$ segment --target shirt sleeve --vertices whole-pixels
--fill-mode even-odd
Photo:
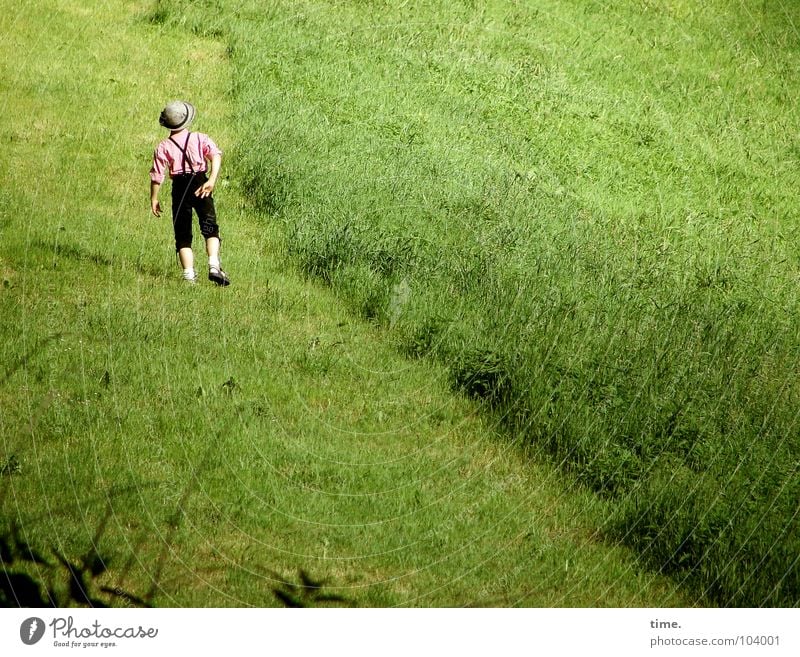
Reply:
[[[202,151],[204,158],[209,159],[216,155],[222,155],[222,152],[211,138],[207,135],[203,135],[202,144]]]
[[[165,151],[160,143],[154,153],[152,166],[150,172],[150,178],[152,182],[159,184],[163,182],[168,164]]]

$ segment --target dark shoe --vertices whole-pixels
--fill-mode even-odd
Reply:
[[[214,267],[210,267],[208,276],[209,280],[213,282],[219,286],[227,286],[231,283],[226,273],[220,268]]]

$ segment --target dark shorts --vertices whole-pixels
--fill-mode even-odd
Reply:
[[[204,238],[219,237],[219,228],[217,223],[213,197],[200,198],[195,195],[195,191],[208,180],[204,172],[196,174],[178,175],[172,178],[172,212],[176,251],[192,246],[192,209],[197,213],[200,229]]]

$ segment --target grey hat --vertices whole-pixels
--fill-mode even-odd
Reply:
[[[159,118],[159,124],[164,127],[171,130],[179,130],[190,125],[195,116],[196,111],[194,106],[187,102],[176,100],[168,103],[162,111]]]

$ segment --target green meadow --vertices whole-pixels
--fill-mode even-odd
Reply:
[[[0,288],[0,503],[3,519],[1,602],[20,604],[19,594],[70,603],[183,605],[524,606],[795,606],[800,598],[800,490],[797,200],[800,9],[783,2],[577,1],[159,1],[151,2],[48,0],[42,5],[4,3],[2,18],[3,139]],[[181,285],[167,220],[147,216],[147,169],[160,133],[157,111],[174,96],[198,106],[196,129],[210,133],[226,152],[217,196],[230,289]]]

